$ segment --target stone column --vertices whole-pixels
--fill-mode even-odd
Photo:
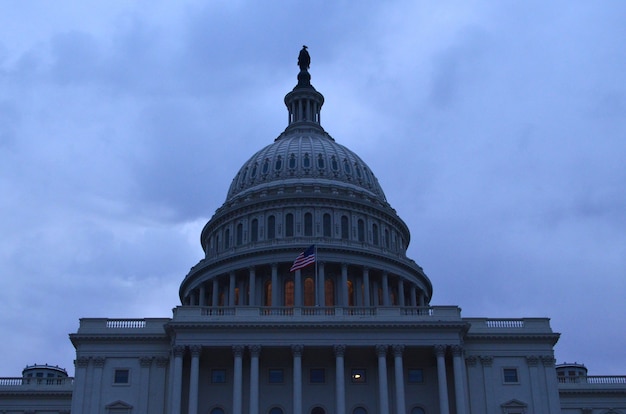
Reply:
[[[248,270],[249,270],[249,305],[251,306],[255,306],[257,305],[256,300],[256,280],[255,267],[251,266]]]
[[[91,403],[92,411],[95,407],[96,411],[100,406],[100,402],[102,386],[103,369],[105,362],[105,357],[95,357],[93,360],[93,380],[94,378]]]
[[[417,306],[416,293],[416,289],[415,285],[411,285],[410,288],[410,296],[411,296],[410,300],[410,304],[412,307],[416,307]]]
[[[465,414],[466,412],[465,392],[466,386],[463,369],[463,347],[456,345],[452,347],[455,390],[456,410],[458,414]]]
[[[217,307],[219,302],[219,283],[216,275],[212,282],[212,305],[213,307]]]
[[[347,270],[348,266],[347,263],[341,263],[341,287],[340,291],[341,297],[341,306],[347,307],[349,303],[348,295],[349,297],[348,286],[348,279]]]
[[[243,372],[242,359],[244,347],[240,345],[236,345],[232,347],[234,356],[234,365],[233,372],[234,370],[233,381],[233,400],[232,404],[233,408],[233,414],[242,414],[242,399],[243,397],[242,392]]]
[[[172,411],[171,409],[172,414],[181,414],[182,375],[183,367],[183,356],[185,351],[185,347],[181,345],[177,345],[173,347],[174,359],[174,366],[172,380],[173,380],[172,393]]]
[[[364,306],[368,307],[372,305],[370,297],[370,290],[369,269],[368,267],[364,267],[363,270],[363,284],[364,288],[363,292],[364,300]]]
[[[293,354],[293,414],[302,414],[302,370],[301,361],[303,349],[303,345],[292,345],[291,349]]]
[[[206,292],[204,283],[203,282],[200,286],[199,291],[199,306],[204,306],[206,305],[205,300]]]
[[[336,414],[345,414],[345,372],[344,361],[345,345],[334,345],[334,351],[336,362],[336,367],[335,371],[336,375]]]
[[[202,350],[202,346],[198,345],[194,345],[190,347],[191,355],[191,362],[189,384],[189,393],[188,414],[198,414],[198,401],[199,365],[199,361]]]
[[[325,270],[324,262],[318,262],[318,274],[316,278],[316,284],[317,306],[325,306],[325,294],[324,290],[325,280]]]
[[[404,281],[400,278],[398,281],[398,305],[402,307],[406,306],[405,305],[404,288]]]
[[[229,289],[228,302],[228,306],[232,307],[235,306],[235,297],[236,279],[235,272],[230,272],[229,275]]]
[[[151,411],[149,410],[150,400],[149,390],[150,384],[150,370],[152,363],[152,357],[142,357],[139,359],[140,365],[140,387],[138,409],[139,414],[147,414]]]
[[[383,272],[382,277],[382,289],[383,301],[382,305],[385,306],[389,306],[390,304],[388,280],[388,274],[387,272]]]
[[[493,356],[481,356],[479,358],[483,368],[483,374],[485,394],[485,398],[486,414],[494,414],[497,412],[493,402],[494,396],[494,383],[492,367],[493,361]]]
[[[530,383],[531,393],[533,405],[533,411],[538,411],[542,405],[542,394],[539,388],[539,381],[538,368],[539,358],[536,356],[527,356],[526,358],[527,364],[529,368],[530,374]]]
[[[271,306],[274,307],[279,306],[280,300],[279,296],[278,275],[277,269],[278,265],[274,262],[271,266],[271,296],[272,294],[271,302]]]
[[[425,300],[425,296],[423,291],[420,291],[419,294],[419,306],[422,307],[426,306]]]
[[[89,357],[79,357],[74,361],[75,367],[75,378],[71,406],[71,412],[77,413],[88,412],[89,410],[84,408],[84,400],[86,393],[87,368],[89,364]]]
[[[439,398],[440,408],[440,414],[449,414],[449,405],[447,385],[445,355],[446,349],[446,345],[435,345],[435,352],[437,361],[438,383]]]
[[[388,382],[387,379],[387,368],[386,361],[387,345],[376,345],[376,351],[378,359],[379,404],[379,414],[389,414]]]
[[[543,371],[545,379],[547,399],[548,399],[549,413],[560,413],[560,403],[558,393],[558,389],[555,393],[553,388],[548,388],[550,384],[558,384],[558,379],[556,378],[555,363],[555,358],[551,355],[542,355],[540,359],[544,367]]]
[[[259,414],[259,357],[261,349],[261,346],[257,345],[250,345],[249,348],[251,357],[250,368],[250,403],[249,414]]]
[[[405,414],[406,412],[405,394],[404,385],[403,362],[403,357],[404,345],[393,345],[394,365],[395,385],[396,391],[395,395],[396,399],[396,414]]]
[[[170,359],[166,357],[156,357],[156,371],[151,382],[150,392],[157,397],[152,397],[148,405],[149,412],[167,412],[166,402],[167,400],[166,384],[171,384],[167,379],[166,374],[170,365]]]

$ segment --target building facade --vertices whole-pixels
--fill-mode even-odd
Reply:
[[[564,398],[568,398],[557,375],[553,348],[558,339],[547,318],[464,318],[456,306],[431,306],[432,284],[420,266],[405,255],[410,241],[409,229],[388,202],[373,172],[358,155],[335,141],[321,126],[321,110],[325,99],[310,83],[308,52],[302,49],[297,85],[284,97],[289,119],[285,130],[274,141],[250,157],[235,175],[225,201],[201,231],[201,244],[205,257],[188,272],[179,288],[181,304],[174,309],[172,319],[81,319],[78,331],[70,335],[76,354],[71,413],[272,414],[477,414],[560,413]],[[599,405],[588,413],[626,412],[626,378],[612,407]],[[316,259],[309,265],[292,271],[295,258],[306,250]]]

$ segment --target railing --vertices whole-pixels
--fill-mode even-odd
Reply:
[[[485,321],[487,328],[524,328],[524,320],[514,319],[489,319]]]
[[[527,332],[553,334],[548,318],[529,318],[511,319],[497,318],[493,319],[489,318],[462,318],[471,324],[469,334],[489,334],[500,333],[505,334],[526,333]]]
[[[17,377],[6,377],[4,378],[0,378],[0,387],[14,387],[18,386],[22,387],[27,386],[45,386],[53,387],[66,386],[72,386],[74,379],[73,377],[51,378],[39,378],[35,377],[31,378]]]
[[[122,320],[107,320],[106,325],[107,328],[130,328],[134,329],[139,328],[145,328],[147,322],[143,319],[126,319]]]
[[[142,335],[165,334],[164,325],[170,321],[170,318],[153,318],[131,319],[118,319],[96,318],[81,318],[80,325],[77,335],[84,334],[101,333],[105,330],[110,334],[124,333],[130,330]]]
[[[564,384],[624,384],[626,387],[626,376],[558,376],[558,382]]]

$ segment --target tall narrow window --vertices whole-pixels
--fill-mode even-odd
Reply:
[[[349,239],[349,221],[347,216],[342,216],[341,219],[341,238],[345,240]]]
[[[312,236],[313,234],[313,217],[311,213],[305,213],[304,218],[304,230],[305,236]]]
[[[285,217],[285,236],[288,237],[293,237],[294,235],[294,215],[290,213],[287,213]]]
[[[307,277],[304,281],[304,306],[314,306],[315,304],[315,284],[313,278],[309,277]]]
[[[258,240],[258,221],[257,219],[253,219],[251,223],[251,242],[257,242]]]
[[[237,246],[241,245],[243,242],[243,224],[239,222],[236,228],[236,242]]]
[[[295,291],[294,282],[293,280],[289,280],[285,282],[284,289],[284,306],[291,307],[295,306],[294,305]]]
[[[323,236],[329,238],[331,237],[331,215],[327,213],[323,215]]]
[[[229,249],[230,245],[230,229],[226,229],[224,235],[224,248],[225,250]]]
[[[335,286],[333,280],[327,279],[324,284],[325,286],[325,306],[334,306],[335,302],[334,300],[335,296]]]
[[[365,240],[365,232],[364,221],[361,219],[359,219],[357,223],[358,234],[358,238],[359,242],[364,242]]]
[[[264,295],[264,306],[271,306],[272,302],[272,285],[271,281],[267,281],[265,284]]]
[[[216,235],[215,240],[215,249],[217,253],[220,249],[220,239],[219,235]]]
[[[270,239],[275,239],[275,217],[274,215],[270,215],[267,220],[267,239],[272,240]]]
[[[385,246],[388,250],[390,248],[390,244],[389,231],[388,229],[385,229],[384,234],[384,240]]]
[[[348,291],[348,306],[355,306],[354,299],[355,299],[354,290],[354,286],[352,281],[348,281],[346,287]]]
[[[378,225],[376,224],[372,224],[372,240],[374,245],[378,245],[379,243],[379,236]]]

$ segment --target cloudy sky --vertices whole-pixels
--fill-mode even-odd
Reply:
[[[191,266],[203,257],[198,238],[202,227],[224,200],[229,183],[248,156],[272,141],[287,125],[283,96],[296,84],[298,50],[306,43],[312,56],[312,83],[327,98],[322,113],[322,125],[338,141],[361,155],[377,176],[389,200],[413,232],[408,255],[422,265],[434,284],[433,305],[459,305],[467,317],[550,317],[553,329],[563,334],[555,349],[558,362],[584,362],[593,374],[626,374],[626,2],[587,2],[258,1],[46,1],[0,0],[0,333],[0,376],[19,376],[25,364],[58,364],[73,374],[74,351],[67,335],[77,330],[80,317],[169,317],[178,300],[178,286]]]

